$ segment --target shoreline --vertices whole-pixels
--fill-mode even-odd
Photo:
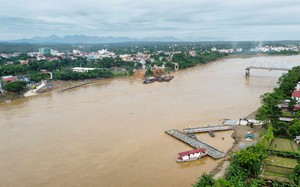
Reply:
[[[93,79],[75,80],[77,81],[72,80],[68,81],[58,80],[53,80],[49,81],[45,87],[40,91],[35,94],[28,96],[31,97],[37,95],[54,91],[65,91],[76,88],[86,85],[90,84],[95,83],[100,80],[104,80],[104,78],[100,78],[102,79]],[[177,71],[174,70],[170,72],[167,72],[167,74],[175,73],[178,72],[182,72],[186,71],[216,62],[217,62],[228,59],[241,58],[250,58],[264,56],[292,56],[290,55],[278,55],[258,54],[254,55],[250,54],[252,55],[231,55],[223,57],[220,58],[206,63],[198,64],[192,67],[189,67],[184,69],[180,69]],[[3,94],[3,92],[0,96],[0,102],[5,103],[6,100],[13,100],[25,98],[24,94],[25,92],[21,94],[13,93],[9,93]],[[133,75],[131,76],[117,77],[107,78],[107,80],[110,79],[114,79],[112,80],[123,78],[139,79],[143,77]]]
[[[13,123],[28,133],[20,136],[20,140],[30,137],[30,132],[35,130],[36,126],[40,127],[38,122],[45,122],[43,133],[47,133],[48,126],[64,133],[56,137],[67,137],[71,139],[76,139],[76,135],[67,133],[70,131],[95,137],[81,145],[93,146],[90,150],[97,146],[106,146],[106,143],[99,143],[98,138],[107,131],[114,132],[116,123],[125,130],[119,133],[120,140],[124,140],[124,149],[138,138],[142,139],[128,155],[124,155],[124,159],[134,155],[138,162],[140,157],[144,155],[152,160],[157,161],[154,156],[156,151],[163,152],[162,166],[151,168],[151,163],[141,162],[128,174],[132,184],[149,184],[148,181],[135,181],[135,173],[143,167],[148,166],[152,169],[137,177],[143,178],[147,173],[147,180],[161,175],[158,171],[172,170],[171,175],[176,176],[185,176],[173,183],[178,185],[195,183],[196,179],[200,176],[202,172],[211,173],[215,176],[224,174],[231,160],[235,158],[232,154],[236,154],[235,150],[239,148],[240,140],[229,139],[236,130],[231,130],[222,134],[217,132],[215,140],[207,135],[200,135],[201,140],[206,141],[226,153],[230,156],[217,160],[210,158],[197,162],[180,166],[173,163],[174,152],[179,152],[186,149],[186,145],[179,144],[175,141],[169,140],[159,133],[163,130],[174,128],[183,128],[191,125],[213,123],[220,124],[220,119],[238,119],[246,116],[257,109],[260,104],[258,98],[262,91],[267,92],[269,87],[255,90],[256,84],[248,88],[243,76],[239,71],[252,60],[233,59],[233,60],[223,60],[210,64],[205,64],[190,70],[179,71],[174,74],[176,78],[166,86],[160,83],[148,86],[141,84],[141,78],[123,77],[99,80],[92,84],[76,88],[62,93],[54,91],[34,97],[23,99],[13,102],[4,115],[10,116],[20,110],[23,117],[29,110],[38,114],[30,117],[28,128],[22,124],[23,119],[13,119]],[[230,87],[225,95],[215,95],[215,98],[207,99],[201,99],[212,95],[210,88],[221,80],[221,84],[232,81],[234,86]],[[148,119],[148,110],[140,111],[140,107],[145,105],[145,98],[150,98],[149,101],[154,101],[163,105],[161,109],[155,110],[158,105],[149,106],[152,112]],[[70,118],[65,118],[67,130],[58,123],[65,116],[72,116],[76,117],[76,126],[69,122]],[[184,111],[188,114],[182,113],[183,109],[165,110],[177,105],[178,101],[185,101]],[[278,74],[271,74],[273,78],[258,87],[275,85],[275,78]],[[49,120],[39,119],[35,121],[34,117],[44,113],[44,108],[48,115]],[[83,81],[74,81],[73,85],[63,82],[61,86],[70,87],[83,83]],[[149,154],[140,151],[145,146],[150,147],[153,153]],[[115,121],[110,118],[112,113],[120,113],[120,118]],[[160,184],[167,184],[171,177],[163,175],[164,182],[156,182]],[[166,101],[164,97],[156,97],[165,95],[167,89],[172,95]],[[74,146],[74,153],[79,148],[70,141],[65,144],[70,147]],[[212,104],[217,101],[225,101],[219,103],[226,104],[225,108]],[[224,76],[223,72],[229,68],[233,76]],[[113,172],[120,176],[123,172],[113,168],[108,173]],[[162,111],[165,116],[157,122],[157,115]],[[242,96],[235,98],[231,97],[237,89],[241,91],[237,96]],[[145,132],[144,126],[151,129],[144,135],[135,132]],[[107,122],[103,128],[99,123],[102,119]],[[112,164],[108,163],[98,167],[103,169]],[[204,81],[206,77],[213,77],[211,82]],[[48,138],[54,136],[56,132],[50,131]],[[142,127],[139,122],[147,117]],[[82,171],[91,170],[82,165]],[[114,152],[103,157],[107,158],[113,156]],[[102,162],[99,157],[92,162]],[[76,176],[76,173],[70,173],[69,177]],[[260,79],[252,81],[260,84]],[[150,141],[154,137],[158,139],[154,142]],[[133,163],[125,163],[125,168]],[[105,138],[114,139],[108,134]],[[113,176],[104,182],[109,183]],[[116,163],[114,167],[123,168]],[[90,158],[88,154],[81,158]],[[124,110],[123,106],[132,107]],[[128,127],[135,129],[134,133]],[[236,102],[244,104],[238,106]],[[225,137],[225,141],[222,141],[221,137]],[[7,148],[15,145],[11,143]],[[101,177],[107,175],[99,173]],[[83,115],[83,110],[88,115]],[[5,123],[8,118],[3,118]],[[228,98],[234,98],[230,102]],[[42,142],[38,146],[43,147]],[[170,145],[170,149],[164,149]],[[73,153],[73,149],[67,152]],[[54,158],[53,161],[61,161]],[[70,166],[66,163],[65,168]],[[57,123],[52,124],[52,120]],[[82,126],[83,122],[87,124]],[[206,107],[202,107],[199,103]],[[75,106],[73,108],[67,106]]]
[[[252,144],[256,144],[257,142],[260,138],[262,134],[262,126],[255,126],[254,128],[250,128],[249,126],[238,125],[240,126],[236,126],[231,136],[234,140],[234,141],[231,148],[225,153],[227,154],[217,165],[217,166],[212,169],[210,173],[214,179],[221,178],[219,177],[223,178],[225,177],[227,168],[230,166],[230,162],[232,158],[233,154],[243,149],[239,146],[242,144],[248,145]],[[255,140],[251,141],[250,142],[245,140],[245,139],[242,135],[246,133],[248,131],[253,131],[253,132],[256,136]],[[252,119],[254,119],[257,112],[257,110],[243,118]]]

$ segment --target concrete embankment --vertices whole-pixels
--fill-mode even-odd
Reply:
[[[62,92],[76,88],[81,86],[93,83],[94,82],[86,82],[84,83],[78,84],[65,88],[64,88],[58,91],[61,92]]]
[[[39,90],[43,89],[47,84],[47,81],[42,80],[40,85],[35,89],[30,90],[25,93],[24,92],[24,97],[27,97],[35,95],[39,92]]]

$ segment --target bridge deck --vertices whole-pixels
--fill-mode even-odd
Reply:
[[[292,68],[284,68],[270,67],[260,67],[250,66],[245,69],[247,70],[254,69],[258,69],[273,70],[288,71]]]
[[[216,159],[222,158],[222,157],[226,156],[226,154],[207,144],[201,141],[191,138],[184,133],[176,129],[174,129],[170,130],[164,131],[168,134],[172,136],[197,149],[200,148],[205,148],[210,156]]]
[[[186,128],[182,130],[186,133],[199,133],[203,132],[216,131],[221,131],[232,130],[235,128],[232,126],[222,125],[224,126],[207,126],[203,127],[187,128]]]

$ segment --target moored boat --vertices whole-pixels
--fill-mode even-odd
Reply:
[[[167,75],[166,77],[165,75],[164,81],[169,82],[170,81],[175,77],[171,75]]]
[[[145,84],[151,83],[157,81],[157,78],[155,77],[148,77],[150,78],[145,78],[143,82]]]
[[[199,148],[199,149],[178,153],[179,156],[177,160],[175,161],[179,162],[183,162],[194,161],[199,159],[208,154],[206,149],[204,148]]]
[[[175,77],[171,75],[163,75],[159,77],[149,77],[144,79],[143,83],[146,84],[151,83],[156,81],[161,82],[168,82],[170,81]]]

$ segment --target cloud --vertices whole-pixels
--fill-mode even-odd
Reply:
[[[296,0],[256,0],[249,1],[243,0],[189,0],[185,1],[179,0],[109,0],[98,1],[94,0],[76,1],[66,0],[62,1],[54,0],[12,0],[8,1],[0,0],[0,22],[1,26],[0,31],[0,39],[11,39],[37,36],[44,36],[54,34],[60,35],[75,34],[81,34],[103,36],[123,36],[136,37],[165,36],[186,37],[190,36],[197,37],[209,37],[230,38],[234,40],[254,40],[258,38],[263,39],[300,39],[299,33],[300,29],[300,16],[297,11],[300,10],[300,2]]]

